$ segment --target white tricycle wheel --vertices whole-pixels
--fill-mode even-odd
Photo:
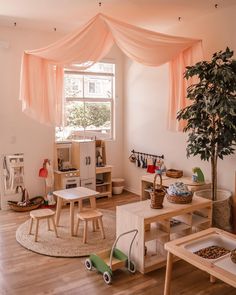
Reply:
[[[87,258],[84,263],[86,268],[87,269],[91,271],[92,269],[92,263],[90,259],[88,258]]]
[[[107,284],[111,284],[112,280],[112,278],[109,272],[105,271],[103,274],[103,278],[105,283]]]

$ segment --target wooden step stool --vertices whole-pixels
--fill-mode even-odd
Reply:
[[[85,211],[84,211],[77,213],[77,223],[75,233],[78,234],[79,224],[80,220],[84,221],[84,228],[83,239],[83,243],[85,243],[87,242],[87,238],[88,222],[91,221],[92,221],[93,229],[94,232],[95,230],[95,225],[98,220],[98,222],[101,232],[102,238],[105,239],[105,235],[103,225],[102,219],[103,215],[102,213],[96,210],[87,210]]]
[[[50,218],[52,221],[53,227],[57,238],[58,236],[57,231],[54,218],[55,214],[55,213],[53,210],[49,209],[37,209],[39,210],[34,210],[30,212],[30,216],[31,218],[30,223],[29,234],[31,234],[33,224],[33,220],[36,220],[36,225],[35,238],[35,242],[37,242],[39,225],[39,220],[43,219],[47,219],[48,229],[49,231],[50,229]]]

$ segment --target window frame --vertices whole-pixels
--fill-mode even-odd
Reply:
[[[116,64],[114,60],[103,60],[96,62],[99,63],[106,63],[111,64],[114,66],[114,70],[112,73],[102,72],[89,71],[89,69],[84,71],[82,70],[77,70],[73,65],[65,67],[64,70],[64,79],[66,74],[82,75],[82,80],[83,80],[82,84],[83,90],[82,97],[69,97],[64,96],[63,107],[63,114],[65,111],[65,106],[66,102],[74,101],[77,102],[89,103],[94,102],[108,102],[110,103],[111,111],[111,126],[109,134],[110,135],[106,137],[102,137],[101,139],[110,140],[114,140],[115,132],[115,111],[114,107],[115,105],[115,101],[116,93],[115,95],[116,75]],[[111,97],[103,98],[105,97],[85,97],[84,92],[85,94],[85,84],[84,77],[86,76],[90,76],[111,77]],[[63,120],[63,128],[64,128],[68,127],[65,125],[66,118],[64,113]],[[86,135],[86,129],[83,130],[84,137],[88,136],[89,131],[88,130]],[[100,134],[97,131],[96,139],[98,135]]]

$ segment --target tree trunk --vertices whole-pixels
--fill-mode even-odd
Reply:
[[[211,169],[212,187],[212,196],[211,196],[213,201],[216,201],[217,197],[217,168],[218,150],[218,145],[216,141],[216,129],[215,116],[212,116],[212,129],[211,148]]]
[[[211,172],[212,188],[212,200],[215,201],[216,201],[217,197],[217,156],[213,156],[211,159]]]

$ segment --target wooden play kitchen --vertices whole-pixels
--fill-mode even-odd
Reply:
[[[216,228],[210,228],[205,230],[204,230],[179,239],[174,240],[165,244],[165,248],[168,252],[167,259],[167,263],[165,284],[164,295],[169,295],[171,294],[170,290],[172,267],[174,256],[182,259],[196,267],[210,274],[211,276],[211,281],[214,281],[215,277],[236,288],[236,261],[233,263],[234,258],[231,259],[230,251],[236,248],[236,237],[232,234]],[[225,249],[227,249],[227,253],[218,257],[214,259],[204,258],[196,254],[197,253],[202,250],[206,252],[206,250],[209,246],[213,246]]]
[[[54,169],[55,186],[55,190],[59,190],[81,186],[98,191],[100,196],[105,196],[112,197],[112,166],[106,164],[106,157],[105,142],[100,140],[87,140],[85,141],[57,142],[54,149],[54,161],[55,165]]]
[[[199,197],[194,197],[191,203],[185,204],[178,204],[170,203],[165,196],[162,209],[152,209],[150,200],[143,201],[124,205],[117,207],[117,219],[116,224],[117,232],[117,236],[132,229],[138,229],[138,234],[136,240],[133,246],[132,255],[132,260],[135,261],[137,268],[143,274],[164,266],[166,263],[166,258],[167,254],[164,248],[164,244],[169,241],[202,229],[205,229],[211,226],[212,207],[212,203],[210,200]],[[119,243],[119,248],[124,252],[128,252],[129,238],[125,236]]]

